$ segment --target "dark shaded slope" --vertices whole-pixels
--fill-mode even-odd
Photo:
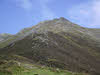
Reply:
[[[90,29],[88,30],[92,32],[91,33],[92,35],[100,40],[100,29]]]
[[[85,72],[90,72],[99,73],[100,67],[99,62],[100,64],[100,53],[99,51],[100,47],[96,46],[95,45],[95,41],[92,39],[87,39],[89,36],[82,37],[82,34],[80,35],[69,33],[71,32],[67,33],[63,32],[59,33],[48,32],[46,33],[38,33],[32,34],[26,37],[25,38],[14,43],[12,44],[14,45],[9,45],[9,46],[4,48],[2,52],[2,54],[16,54],[25,57],[41,64],[50,66],[55,67],[63,68],[64,69],[68,69],[72,71]]]

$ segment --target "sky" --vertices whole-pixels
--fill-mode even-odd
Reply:
[[[100,0],[0,0],[0,33],[8,33],[15,34],[21,30],[21,29],[29,27],[37,24],[41,21],[54,19],[55,18],[64,17],[72,22],[80,25],[84,27],[93,28],[100,28]]]

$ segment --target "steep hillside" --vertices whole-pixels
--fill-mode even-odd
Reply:
[[[95,28],[94,30],[92,29],[84,28],[78,25],[72,23],[64,18],[59,18],[61,19],[56,19],[48,21],[46,21],[42,22],[37,25],[32,27],[33,28],[28,28],[23,30],[17,34],[15,35],[18,36],[15,40],[8,44],[9,45],[5,47],[0,50],[0,53],[1,57],[6,55],[8,57],[2,57],[6,60],[12,60],[7,58],[10,57],[8,56],[15,55],[20,56],[29,59],[27,60],[31,60],[29,62],[37,63],[41,65],[44,65],[49,67],[58,68],[75,72],[81,72],[88,73],[92,75],[100,75],[100,42],[99,38],[100,34],[98,32],[96,35],[93,33],[96,33]],[[98,29],[97,31],[99,31]],[[19,36],[20,34],[20,38]]]

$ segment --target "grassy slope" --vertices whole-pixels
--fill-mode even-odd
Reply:
[[[52,68],[43,66],[35,65],[24,63],[18,61],[12,60],[8,61],[4,60],[2,61],[0,61],[0,75],[86,75],[88,74],[78,73],[73,73],[68,71],[57,69],[59,68]]]

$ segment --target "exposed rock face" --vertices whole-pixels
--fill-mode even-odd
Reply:
[[[59,18],[61,19],[56,19],[48,21],[42,22],[35,26],[24,30],[22,30],[26,32],[21,32],[17,34],[24,35],[24,37],[20,39],[20,37],[18,37],[16,41],[13,42],[6,47],[2,49],[1,50],[0,54],[4,55],[11,54],[11,55],[13,54],[25,57],[37,63],[38,62],[40,64],[52,67],[56,67],[69,70],[72,71],[81,72],[85,72],[90,73],[94,75],[100,74],[100,41],[99,39],[100,33],[96,34],[95,36],[94,32],[95,34],[97,30],[96,29],[92,29],[84,28],[75,24],[72,23],[64,18]],[[99,30],[97,31],[99,32]]]

